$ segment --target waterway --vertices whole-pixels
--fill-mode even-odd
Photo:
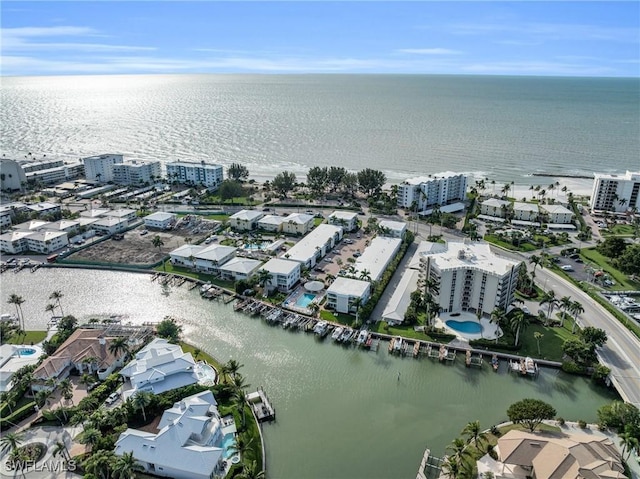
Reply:
[[[161,320],[167,314],[182,320],[186,339],[222,361],[234,358],[244,365],[242,371],[253,388],[263,386],[276,408],[277,422],[264,425],[269,477],[275,479],[414,478],[424,449],[429,446],[435,454],[443,454],[447,445],[469,421],[478,420],[487,428],[506,419],[506,410],[511,403],[526,397],[539,398],[553,404],[559,415],[569,419],[595,421],[597,407],[617,397],[612,391],[593,386],[589,380],[544,367],[536,380],[494,372],[486,365],[482,370],[465,368],[461,356],[454,365],[445,365],[425,359],[391,357],[383,346],[376,354],[317,340],[314,336],[266,325],[262,320],[234,312],[231,305],[201,299],[195,289],[162,287],[143,274],[61,269],[41,269],[36,272],[4,273],[1,278],[1,312],[15,312],[6,300],[12,292],[23,296],[26,301],[22,306],[27,329],[44,328],[48,319],[45,309],[52,291],[59,290],[64,294],[61,303],[65,313],[84,319],[97,315],[126,314],[133,323]]]

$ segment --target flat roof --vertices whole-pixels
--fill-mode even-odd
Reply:
[[[109,216],[118,217],[128,216],[129,215],[133,213],[134,215],[137,211],[132,209],[121,208],[121,209],[112,210],[112,211],[108,213]]]
[[[276,226],[281,224],[284,222],[284,218],[280,216],[274,215],[266,215],[257,222],[260,224],[269,224],[276,225]]]
[[[273,258],[263,265],[262,268],[270,272],[270,273],[288,275],[292,272],[297,268],[300,269],[300,263],[292,260],[283,259],[277,258]]]
[[[336,210],[329,215],[330,219],[331,217],[335,218],[342,219],[349,221],[357,217],[358,213],[350,211],[346,211]]]
[[[151,214],[144,217],[143,219],[146,220],[161,221],[165,221],[169,219],[174,218],[177,216],[175,213],[163,212],[156,212]]]
[[[98,209],[93,209],[85,211],[80,212],[80,216],[82,217],[86,217],[93,218],[100,217],[105,215],[111,211],[110,209],[106,209],[96,208]]]
[[[514,202],[513,204],[513,208],[514,210],[538,212],[539,208],[538,204],[534,203]]]
[[[573,212],[570,210],[561,205],[557,205],[553,204],[555,205],[542,205],[540,206],[541,208],[549,213],[556,214],[569,214],[573,215]]]
[[[230,219],[234,219],[245,220],[251,221],[264,216],[263,213],[256,210],[242,210],[230,216]]]
[[[465,206],[464,202],[456,202],[451,204],[443,205],[439,206],[439,211],[443,213],[452,213],[464,210]],[[421,215],[429,215],[433,213],[434,208],[429,208],[418,213]]]
[[[422,269],[420,262],[420,259],[423,252],[429,251],[434,243],[424,240],[419,242],[416,250],[410,261],[407,266],[408,268],[415,269]]]
[[[496,207],[507,206],[511,204],[510,201],[502,200],[495,198],[489,198],[481,203],[481,205],[492,206]]]
[[[128,224],[127,220],[122,218],[111,216],[107,216],[109,217],[103,217],[99,218],[96,222],[93,223],[93,225],[104,226],[109,226],[118,225],[123,223],[127,223]]]
[[[462,173],[458,173],[450,171],[446,171],[428,176],[421,176],[407,179],[403,183],[411,185],[418,185],[420,184],[438,180],[452,178],[461,176],[466,178],[466,175]]]
[[[404,321],[404,317],[411,302],[411,294],[418,288],[419,271],[412,269],[408,269],[403,274],[392,296],[386,306],[382,314],[382,318],[398,322]]]
[[[370,289],[370,282],[338,276],[328,288],[326,293],[333,293],[340,296],[361,297]]]
[[[395,255],[401,244],[402,240],[398,238],[384,237],[379,236],[372,239],[370,244],[363,252],[354,265],[357,276],[365,270],[369,272],[372,281],[379,280],[391,258]]]
[[[305,263],[317,253],[317,247],[321,247],[326,244],[328,240],[338,233],[342,231],[342,228],[338,226],[326,224],[321,224],[314,229],[300,240],[297,244],[290,248],[285,254],[288,254],[290,259],[303,263]]]
[[[468,242],[448,242],[444,244],[434,243],[434,245],[429,252],[423,253],[423,257],[427,255],[431,256],[438,269],[442,271],[463,268],[477,268],[487,272],[502,275],[510,271],[514,267],[521,263],[493,254],[488,243]]]
[[[389,220],[382,220],[377,224],[382,228],[387,228],[392,231],[403,231],[407,228],[407,224],[404,222]]]
[[[313,221],[314,217],[315,216],[301,213],[293,213],[288,215],[288,216],[284,218],[284,221],[288,223],[293,222],[297,224],[305,224],[309,222],[309,221]]]

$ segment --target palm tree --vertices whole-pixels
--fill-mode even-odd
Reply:
[[[490,320],[491,323],[496,323],[497,327],[501,328],[506,321],[507,317],[506,313],[503,309],[498,307],[494,309],[491,313]],[[497,340],[497,334],[496,336],[496,342]]]
[[[360,280],[365,281],[371,281],[371,275],[369,270],[365,269],[363,269],[360,273],[359,278]]]
[[[233,401],[236,407],[242,416],[242,428],[244,428],[246,423],[245,412],[245,407],[247,400],[245,391],[241,388],[236,388],[232,396]]]
[[[566,318],[566,313],[568,309],[570,309],[573,303],[570,296],[565,296],[560,299],[559,306],[560,306],[562,311],[561,322],[561,327],[565,326],[564,325],[564,322]]]
[[[486,440],[488,436],[482,430],[480,426],[480,421],[476,420],[467,424],[461,433],[469,438],[467,440],[469,444],[473,441],[475,447],[479,450],[479,443]]]
[[[533,290],[534,286],[535,273],[536,267],[540,266],[542,270],[543,266],[544,267],[543,263],[542,258],[536,255],[532,255],[529,259],[529,263],[533,265],[533,269],[531,279],[531,290]]]
[[[125,357],[130,353],[130,348],[126,337],[118,337],[113,340],[109,346],[109,350],[113,355],[117,357],[123,352]]]
[[[264,289],[271,279],[273,275],[269,271],[264,269],[260,269],[256,274],[256,280],[263,290],[263,296],[264,294]]]
[[[570,310],[574,317],[572,329],[572,334],[574,334],[577,323],[578,316],[585,311],[585,310],[582,304],[578,301],[573,301],[572,305]]]
[[[87,427],[81,434],[78,440],[79,443],[89,446],[90,450],[92,450],[98,442],[102,436],[101,432],[97,428],[93,427]]]
[[[135,479],[137,471],[142,471],[143,467],[139,464],[133,455],[133,452],[125,452],[123,455],[118,457],[113,466],[113,475],[114,479]]]
[[[539,357],[541,355],[540,344],[540,338],[541,340],[544,336],[543,334],[537,331],[533,334],[536,340],[537,344],[538,353]]]
[[[50,294],[49,299],[55,300],[61,312],[61,315],[64,316],[63,309],[62,310],[60,299],[64,296],[62,292],[58,290],[55,291]]]
[[[72,398],[72,394],[73,386],[71,382],[67,377],[66,379],[62,380],[59,385],[61,394],[65,399],[70,396]]]
[[[232,379],[235,379],[239,374],[239,372],[240,368],[244,366],[237,361],[233,359],[231,359],[225,364],[227,371],[228,375],[230,375]]]
[[[117,460],[115,455],[112,451],[102,450],[98,450],[88,458],[85,460],[84,465],[85,472],[92,474],[97,478],[102,479],[109,479],[111,476],[111,467]]]
[[[456,438],[450,445],[446,447],[447,450],[453,452],[451,456],[455,458],[459,461],[470,453],[466,450],[467,443],[461,438]]]
[[[50,312],[52,317],[53,318],[55,314],[56,305],[52,304],[48,304],[45,308],[45,312]]]
[[[620,443],[623,447],[622,452],[623,459],[626,451],[628,456],[624,459],[627,461],[632,451],[637,450],[640,446],[640,442],[637,437],[636,438],[632,432],[626,432],[619,435]]]
[[[516,310],[512,316],[509,321],[510,326],[512,330],[515,330],[515,338],[514,345],[518,346],[519,340],[519,336],[520,332],[525,330],[529,323],[529,319],[527,315],[521,310]]]
[[[232,378],[232,386],[236,389],[244,389],[248,388],[251,384],[246,383],[244,378],[240,373],[236,373]]]
[[[163,254],[162,251],[162,246],[164,246],[164,242],[160,236],[158,235],[157,235],[152,238],[152,245],[158,249],[161,255]],[[163,260],[163,268],[166,273],[166,264],[163,257],[162,262]]]
[[[25,330],[24,320],[22,312],[21,305],[26,301],[22,297],[16,294],[11,294],[7,302],[8,304],[12,304],[15,306],[19,321],[20,329]]]
[[[151,400],[152,393],[146,391],[142,391],[135,394],[133,398],[133,404],[136,409],[141,409],[143,414],[143,419],[146,424],[146,414],[145,407],[150,404]]]
[[[61,456],[62,456],[65,461],[66,461],[70,460],[70,456],[69,451],[66,445],[63,441],[57,441],[54,448],[52,452],[54,457]]]
[[[4,454],[8,451],[13,455],[19,449],[20,445],[24,440],[24,435],[20,432],[10,432],[2,434],[4,435],[0,439],[0,449]]]
[[[548,307],[547,320],[551,320],[551,314],[553,310],[558,304],[558,302],[555,296],[555,290],[549,290],[543,294],[543,296],[539,303],[541,306],[547,303]]]
[[[14,394],[11,393],[7,391],[4,391],[0,393],[0,401],[1,403],[5,403],[9,409],[11,415],[13,412],[13,406],[14,408],[17,402]]]
[[[242,472],[238,475],[236,477],[240,479],[265,479],[265,472],[262,470],[258,470],[257,464],[255,460],[253,460],[248,464],[244,463]]]

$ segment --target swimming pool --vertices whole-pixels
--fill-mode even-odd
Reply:
[[[471,321],[463,321],[447,320],[445,323],[448,327],[456,331],[463,333],[473,334],[477,334],[482,333],[483,329],[482,325],[477,322]]]
[[[36,353],[36,350],[31,348],[21,348],[18,350],[18,354],[21,356],[28,356],[32,355]]]
[[[265,242],[267,243],[255,244],[245,244],[243,245],[243,249],[250,250],[261,250],[268,246],[271,243]]]
[[[213,367],[207,364],[201,362],[194,365],[194,371],[198,378],[198,383],[205,385],[214,385],[216,378],[216,372]]]
[[[304,293],[304,294],[300,296],[297,300],[295,304],[300,307],[305,308],[307,308],[310,303],[316,298],[316,295],[311,293]]]
[[[224,451],[224,458],[227,459],[232,456],[236,454],[236,451],[232,449],[236,444],[235,438],[233,433],[228,433],[223,437],[222,446],[221,446]]]

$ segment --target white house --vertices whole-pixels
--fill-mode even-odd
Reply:
[[[625,175],[615,174],[595,174],[594,182],[590,202],[590,209],[597,211],[605,211],[624,212],[635,207],[640,210],[640,171],[636,172],[626,171]]]
[[[284,218],[282,225],[282,231],[287,234],[294,235],[303,235],[309,232],[314,227],[314,216],[312,215],[297,213],[293,213]]]
[[[130,452],[144,471],[156,476],[169,477],[177,479],[209,479],[213,477],[223,477],[225,468],[223,464],[225,449],[223,445],[224,436],[223,425],[217,407],[217,403],[211,391],[208,390],[182,399],[164,412],[157,428],[159,432],[153,433],[129,428],[120,435],[115,445],[115,454],[120,456]]]
[[[204,246],[191,244],[185,244],[173,250],[169,253],[170,259],[171,264],[184,267],[193,268],[195,267],[195,255],[199,252],[204,249]]]
[[[173,389],[197,383],[198,379],[194,369],[195,361],[190,353],[184,353],[179,345],[169,343],[165,338],[156,338],[135,354],[135,358],[122,368],[119,374],[130,381],[131,389],[125,390],[123,394],[125,399],[140,391],[148,391],[156,394]]]
[[[83,211],[80,212],[80,217],[93,218],[97,218],[106,217],[107,215],[111,210],[107,208],[96,208],[92,209]]]
[[[353,303],[360,300],[362,306],[370,299],[371,289],[370,282],[341,277],[337,277],[329,287],[326,292],[327,301],[325,306],[329,309],[333,309],[340,313],[350,314],[355,313],[357,308]]]
[[[37,252],[43,254],[48,254],[58,250],[68,245],[69,244],[67,232],[61,231],[52,231],[43,229],[36,232],[33,232],[26,237],[27,245],[27,249],[32,252]]]
[[[506,309],[513,302],[521,263],[494,254],[487,243],[461,242],[451,242],[445,244],[430,243],[431,248],[423,252],[421,260],[424,277],[433,284],[429,290],[441,311],[451,313],[468,311],[476,314],[489,315],[497,308]]]
[[[311,268],[335,246],[341,239],[343,235],[343,231],[342,227],[325,224],[320,224],[286,252],[283,256],[284,258],[299,262],[304,267]]]
[[[300,274],[301,270],[299,262],[290,260],[274,258],[265,263],[260,269],[264,269],[272,275],[266,285],[266,286],[269,291],[276,289],[285,292],[289,292],[300,279]]]
[[[27,250],[28,249],[27,242],[27,238],[33,231],[8,231],[8,232],[0,235],[0,251],[4,253],[17,254]]]
[[[539,212],[539,208],[537,204],[532,203],[514,202],[513,205],[513,220],[529,222],[536,222],[538,217]]]
[[[124,219],[130,222],[135,220],[137,216],[136,214],[136,210],[123,208],[113,210],[107,213],[106,216],[113,217]]]
[[[211,190],[217,190],[223,181],[223,166],[216,164],[208,164],[203,161],[199,162],[176,161],[167,163],[166,165],[167,179],[171,181],[182,184],[195,185],[203,186]]]
[[[367,281],[379,281],[386,269],[401,247],[402,240],[398,238],[382,237],[378,236],[373,239],[370,244],[363,252],[353,266],[354,270],[353,276],[359,279],[365,279],[368,272],[368,277]]]
[[[219,272],[220,266],[224,264],[235,256],[237,248],[229,246],[225,246],[217,244],[213,244],[204,248],[195,254],[195,266],[197,270],[215,274]]]
[[[146,228],[152,228],[164,230],[176,223],[177,216],[175,213],[161,212],[155,212],[143,218],[144,223]]]
[[[235,230],[240,231],[249,231],[257,228],[258,222],[264,215],[263,213],[255,210],[242,210],[229,217],[230,226]]]
[[[237,281],[250,279],[262,265],[262,261],[246,258],[236,257],[231,259],[218,268],[221,276],[221,279],[229,281]]]
[[[45,228],[52,223],[41,220],[30,220],[28,221],[14,225],[12,229],[18,231],[36,231],[40,229]]]
[[[340,226],[346,231],[349,232],[356,230],[358,226],[358,215],[356,212],[337,210],[331,213],[327,219],[328,224]]]
[[[127,220],[116,217],[112,217],[103,217],[98,219],[91,226],[96,232],[100,232],[106,234],[112,234],[119,233],[126,230],[129,225]]]
[[[43,228],[48,230],[59,231],[63,231],[69,234],[73,234],[79,229],[80,225],[79,221],[73,220],[58,220],[60,221],[53,222],[46,224]]]
[[[411,302],[411,294],[418,289],[419,271],[412,269],[407,269],[402,276],[386,306],[382,314],[382,319],[391,324],[399,324],[403,322],[405,317],[406,312]]]
[[[382,220],[378,222],[379,234],[383,236],[387,236],[395,238],[403,238],[407,229],[407,225],[405,222],[401,222],[388,220]]]
[[[506,218],[506,213],[511,203],[510,201],[502,200],[495,198],[489,198],[481,203],[480,208],[481,215],[500,218]]]
[[[283,217],[275,215],[267,215],[258,220],[258,228],[270,232],[278,232],[282,231],[282,225],[284,221]]]
[[[549,225],[553,225],[555,224],[560,225],[564,225],[571,224],[573,220],[574,213],[568,209],[561,205],[553,204],[555,205],[541,205],[540,207],[547,216]]]
[[[55,216],[60,215],[61,211],[61,206],[58,204],[47,202],[42,202],[38,203],[32,204],[27,204],[26,207],[32,212],[37,213],[39,217],[48,216]]]

